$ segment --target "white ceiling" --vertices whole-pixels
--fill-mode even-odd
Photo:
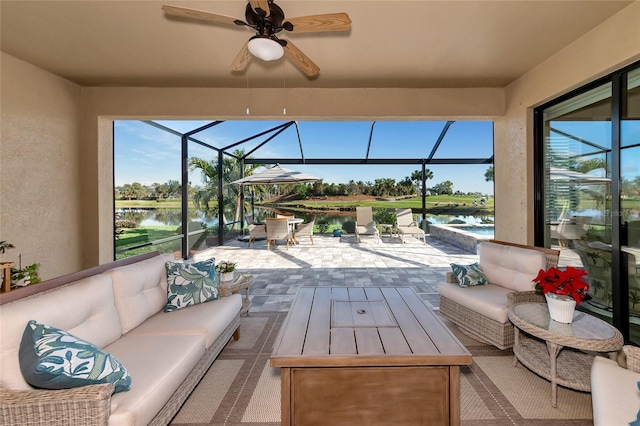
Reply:
[[[163,4],[179,5],[244,19],[245,0],[219,1],[59,1],[1,0],[1,50],[82,85],[91,86],[216,87],[503,87],[633,2],[632,1],[560,0],[440,1],[328,1],[322,0],[276,1],[288,17],[337,12],[349,13],[353,28],[347,33],[292,34],[281,37],[291,40],[321,67],[320,76],[314,79],[307,78],[284,58],[269,64],[253,58],[245,74],[235,74],[228,70],[238,51],[253,32],[247,28],[168,19],[160,9]]]

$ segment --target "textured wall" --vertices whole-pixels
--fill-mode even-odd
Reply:
[[[495,173],[496,239],[522,243],[533,243],[534,223],[533,209],[534,205],[533,180],[533,108],[624,66],[640,60],[640,1],[637,1],[536,67],[506,88],[506,115],[495,122]]]
[[[41,275],[45,279],[81,270],[82,264],[82,240],[81,225],[82,205],[79,189],[80,176],[78,168],[80,108],[81,89],[77,86],[20,60],[2,53],[1,60],[0,131],[0,239],[12,242],[17,247],[3,255],[3,260],[17,260],[18,254],[22,254],[22,266],[37,262],[41,264]]]

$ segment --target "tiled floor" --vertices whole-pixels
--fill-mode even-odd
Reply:
[[[297,245],[287,248],[281,243],[267,251],[265,241],[259,241],[248,248],[247,243],[235,240],[228,242],[223,246],[208,249],[197,254],[195,260],[215,257],[217,262],[221,260],[230,260],[238,263],[238,271],[252,273],[256,279],[250,290],[252,305],[250,312],[287,312],[298,288],[304,286],[411,286],[432,307],[437,308],[439,301],[437,284],[444,280],[452,262],[467,264],[477,261],[477,255],[471,254],[436,239],[427,237],[426,245],[422,240],[406,237],[404,245],[399,239],[385,234],[379,244],[371,237],[363,237],[361,243],[356,243],[353,235],[338,237],[314,235],[314,244],[307,238],[302,239]]]

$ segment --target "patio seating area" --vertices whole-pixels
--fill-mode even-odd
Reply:
[[[299,287],[304,286],[411,286],[430,307],[439,308],[438,283],[445,281],[452,262],[467,264],[477,261],[477,256],[438,240],[426,236],[426,244],[421,240],[410,238],[403,244],[399,238],[384,238],[380,243],[372,239],[364,239],[358,244],[353,233],[336,237],[315,234],[313,244],[301,244],[287,247],[283,244],[272,245],[271,250],[265,250],[267,241],[257,241],[248,248],[246,242],[236,240],[202,251],[195,256],[196,260],[215,257],[216,261],[231,260],[237,263],[237,271],[254,274],[255,282],[251,288],[251,312],[287,312]]]

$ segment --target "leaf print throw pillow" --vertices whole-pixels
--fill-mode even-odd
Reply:
[[[179,309],[213,300],[218,299],[219,295],[216,281],[215,266],[215,258],[204,261],[186,264],[182,263],[166,262],[167,286],[167,303],[164,309],[165,312],[171,312]]]
[[[115,357],[92,344],[76,337],[63,330],[31,320],[25,328],[19,350],[19,358],[20,368],[25,379],[32,386],[45,389],[66,389],[95,384],[108,383],[114,383],[116,393],[130,390],[131,378],[127,370]]]
[[[476,263],[469,265],[461,265],[452,263],[451,265],[453,273],[456,277],[458,284],[462,287],[467,287],[479,285],[483,285],[488,284],[488,280],[482,271],[478,263]]]

